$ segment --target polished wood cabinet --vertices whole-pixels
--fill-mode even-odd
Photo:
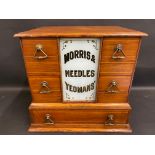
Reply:
[[[29,107],[31,122],[29,131],[34,132],[130,132],[132,131],[129,124],[129,115],[131,111],[131,107],[129,103],[129,96],[139,51],[142,37],[148,35],[145,33],[117,26],[50,26],[30,30],[16,34],[15,37],[19,37],[20,39],[28,79],[32,97],[32,102]]]

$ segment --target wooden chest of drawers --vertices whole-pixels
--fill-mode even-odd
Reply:
[[[15,36],[20,38],[29,84],[32,96],[32,102],[29,108],[31,120],[31,125],[28,131],[35,132],[132,132],[129,123],[129,115],[131,108],[128,99],[140,46],[142,36],[148,36],[145,33],[120,27],[116,26],[68,26],[64,27],[58,26],[51,26],[38,28],[16,34]],[[74,82],[79,85],[82,83],[86,83],[91,79],[91,75],[96,76],[96,80],[87,87],[74,87]],[[91,64],[86,66],[84,58],[89,60],[91,56],[91,60],[98,64],[96,69],[90,71]],[[73,85],[63,83],[64,78],[70,81]],[[66,50],[73,49],[77,48],[79,50],[70,50],[70,53],[62,54]],[[87,94],[86,89],[93,92],[91,96]],[[81,66],[89,69],[77,70]],[[65,66],[66,62],[71,58],[71,61]],[[93,55],[91,55],[94,51],[97,52]],[[70,68],[67,70],[62,67]],[[98,51],[98,60],[96,57]],[[76,59],[73,64],[73,58]],[[68,90],[64,90],[65,86]],[[62,61],[64,57],[65,62]],[[87,51],[88,48],[91,52]],[[69,93],[64,94],[68,91]]]

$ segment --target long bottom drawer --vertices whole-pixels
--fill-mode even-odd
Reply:
[[[123,124],[127,124],[128,122],[129,110],[127,109],[121,109],[119,110],[109,109],[104,110],[102,109],[62,109],[30,109],[31,118],[32,124],[42,124],[52,126],[59,124],[97,124],[108,125]]]

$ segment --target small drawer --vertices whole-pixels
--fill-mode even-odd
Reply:
[[[32,102],[43,103],[58,103],[62,102],[62,93],[59,91],[52,91],[48,93],[37,93],[31,92],[32,96]]]
[[[99,78],[98,87],[98,91],[104,92],[109,93],[107,92],[111,93],[109,92],[114,93],[125,92],[127,93],[129,89],[131,80],[131,76],[102,76],[100,77]]]
[[[139,48],[140,40],[140,38],[104,38],[103,41],[103,43],[101,55],[101,61],[104,62],[135,62]]]
[[[134,63],[118,63],[114,64],[110,63],[102,63],[101,61],[100,66],[100,73],[99,71],[100,76],[105,75],[132,75],[133,70],[135,65]]]
[[[97,100],[96,101],[100,103],[124,103],[128,102],[128,93],[120,93],[122,92],[118,93],[120,92],[116,93],[112,93],[98,92],[97,95]]]
[[[62,98],[61,87],[60,78],[53,78],[45,76],[38,76],[40,77],[32,76],[27,77],[29,78],[29,83],[31,90],[32,97],[32,101],[35,102],[41,103],[42,102],[46,103],[47,101],[47,103],[52,102],[50,103],[54,102],[56,103],[58,102],[62,102]]]
[[[43,39],[37,38],[31,39],[25,38],[27,39],[22,39],[22,47],[24,56],[27,56],[34,57],[36,53],[36,56],[43,56],[47,55],[48,57],[51,56],[58,56],[59,52],[58,51],[58,46],[57,39],[48,38]]]
[[[61,91],[61,79],[59,78],[54,78],[46,76],[38,76],[40,77],[33,76],[29,76],[29,84],[32,92],[35,93],[46,93],[47,91],[47,94],[49,90],[50,91],[49,93],[53,91]]]
[[[72,109],[68,110],[60,109],[51,109],[45,110],[39,109],[37,110],[30,110],[31,116],[33,116],[32,119],[32,123],[35,124],[43,124],[48,125],[65,124],[100,124],[107,125],[124,124],[128,123],[128,118],[129,110],[95,110],[77,109]]]
[[[48,59],[40,60],[42,61],[34,59],[31,57],[26,57],[24,58],[25,62],[26,70],[28,74],[35,75],[43,74],[44,75],[51,75],[55,76],[55,75],[59,76],[60,74],[60,67],[59,62],[57,57],[48,57]]]

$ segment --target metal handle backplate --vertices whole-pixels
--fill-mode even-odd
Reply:
[[[45,116],[44,123],[47,124],[54,124],[54,121],[52,119],[50,114],[46,114]]]
[[[114,80],[112,80],[109,84],[108,88],[104,91],[107,93],[118,93],[119,91],[118,86],[118,82]]]
[[[122,44],[118,44],[117,43],[116,48],[112,56],[112,59],[124,59],[126,57],[123,51],[123,47]]]
[[[105,122],[105,125],[114,125],[114,115],[112,114],[109,114],[109,116],[108,114]]]
[[[42,44],[38,44],[34,47],[36,48],[34,55],[34,58],[36,59],[40,59],[38,60],[43,59],[49,58],[48,57],[48,56],[43,50],[43,45]]]
[[[47,81],[43,81],[42,83],[41,81],[41,86],[40,93],[42,94],[46,94],[51,92],[51,90],[49,86],[48,87],[48,82]]]

